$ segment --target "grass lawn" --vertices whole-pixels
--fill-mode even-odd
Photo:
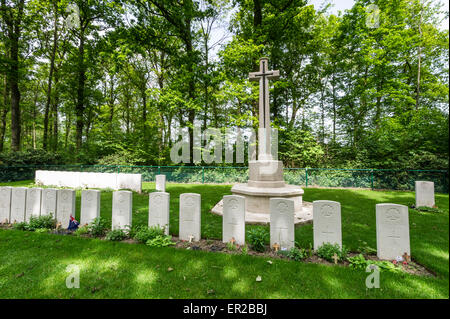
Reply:
[[[425,277],[401,273],[382,272],[380,276],[380,289],[366,289],[365,280],[368,273],[342,266],[331,266],[276,259],[270,265],[267,258],[168,248],[153,248],[140,244],[132,244],[85,238],[9,230],[0,230],[0,298],[267,298],[449,298],[449,195],[436,193],[436,204],[444,213],[425,213],[410,209],[411,254],[414,260],[435,273],[437,277]],[[414,192],[326,189],[305,189],[304,200],[310,202],[321,199],[335,200],[341,203],[343,244],[352,251],[357,251],[362,245],[376,248],[375,203],[394,203],[407,205],[414,202]],[[230,193],[231,185],[168,184],[167,189],[171,196],[170,234],[178,235],[178,222],[179,194],[187,192],[199,193],[202,197],[202,238],[221,239],[222,218],[208,212],[223,196]],[[133,194],[133,224],[147,225],[148,194]],[[70,264],[80,265],[80,289],[66,289],[66,267]],[[296,240],[307,249],[313,240],[312,225],[296,226]],[[103,191],[101,205],[101,216],[111,220],[112,192]],[[32,186],[31,180],[0,185],[21,186]],[[155,183],[144,183],[143,188],[146,193],[154,191]],[[77,194],[77,220],[80,213],[80,190]],[[254,280],[258,276],[262,277],[261,283]]]

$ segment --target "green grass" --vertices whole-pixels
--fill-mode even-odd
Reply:
[[[401,273],[382,272],[380,278],[380,289],[365,289],[366,274],[364,270],[354,270],[348,267],[311,264],[285,260],[273,260],[273,264],[267,263],[267,258],[186,250],[171,248],[151,248],[141,244],[131,244],[70,236],[62,236],[10,230],[0,230],[0,298],[242,298],[449,298],[449,272],[449,198],[447,194],[436,194],[436,204],[444,213],[425,213],[410,209],[411,254],[416,261],[436,273],[436,277],[424,277]],[[414,202],[414,192],[325,189],[305,189],[304,201],[323,199],[340,201],[342,209],[343,244],[355,252],[361,245],[376,248],[375,213],[375,203],[389,202],[408,205]],[[223,196],[230,193],[231,185],[172,184],[168,183],[167,190],[171,196],[170,234],[178,235],[178,222],[179,194],[186,192],[200,193],[202,197],[202,237],[221,239],[222,218],[208,212]],[[133,225],[147,225],[148,194],[133,194]],[[66,267],[70,264],[80,265],[80,289],[69,289],[65,287]],[[296,227],[296,240],[306,249],[312,242],[312,224]],[[102,197],[101,215],[111,221],[112,192],[103,191]],[[144,192],[154,191],[154,183],[144,183]],[[12,186],[31,186],[30,182],[7,183]],[[79,219],[80,195],[78,191],[77,196],[77,218]],[[254,280],[258,275],[262,277],[261,283]],[[215,294],[207,294],[210,289],[214,290]]]

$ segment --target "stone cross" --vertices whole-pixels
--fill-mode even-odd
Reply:
[[[269,93],[269,80],[275,80],[279,78],[279,70],[268,70],[268,58],[264,57],[260,59],[260,70],[256,72],[249,73],[249,81],[259,81],[259,128],[264,130],[264,136],[262,136],[263,140],[265,137],[265,144],[260,138],[260,142],[258,146],[258,159],[271,159],[271,146],[270,135],[271,131],[270,120]]]
[[[332,257],[333,261],[334,259],[334,264],[337,264],[337,262],[339,258],[335,252],[334,255]]]

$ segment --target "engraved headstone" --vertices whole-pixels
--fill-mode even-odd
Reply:
[[[228,195],[223,197],[223,242],[226,243],[231,241],[234,239],[235,244],[244,245],[245,243],[245,197],[236,195]]]
[[[416,207],[420,207],[423,206],[427,207],[431,207],[435,206],[434,186],[434,182],[424,181],[415,181],[415,191]]]
[[[179,238],[182,240],[189,240],[191,235],[194,241],[199,241],[201,238],[201,195],[193,193],[185,193],[180,195],[179,234]]]
[[[10,222],[11,202],[11,193],[12,187],[4,186],[6,187],[0,187],[0,223],[8,223]]]
[[[100,217],[100,200],[101,192],[98,190],[83,190],[81,194],[81,210],[80,225],[85,225],[90,223],[96,218]]]
[[[40,215],[43,216],[50,215],[50,214],[55,218],[56,218],[57,196],[57,189],[50,188],[46,188],[42,190],[41,201],[41,208]]]
[[[112,230],[118,229],[122,229],[126,230],[127,226],[132,227],[132,191],[114,191],[113,194],[112,219]]]
[[[25,220],[25,216],[26,198],[27,188],[25,187],[14,187],[13,189],[12,187],[11,198],[11,223],[15,223],[24,222]]]
[[[156,175],[156,190],[160,192],[165,192],[166,176],[164,175]]]
[[[56,216],[56,220],[61,226],[61,228],[66,229],[69,227],[70,217],[71,216],[75,217],[76,193],[76,191],[71,189],[59,189],[57,192],[57,203]]]
[[[41,204],[41,200],[42,188],[29,188],[28,190],[27,188],[26,203],[26,212],[25,219],[28,223],[29,222],[31,217],[38,217],[40,216]]]
[[[313,218],[314,248],[316,250],[325,243],[338,244],[342,248],[341,218],[341,207],[339,202],[323,200],[313,201]]]
[[[393,260],[400,256],[404,255],[404,253],[410,254],[409,220],[408,213],[408,207],[403,205],[393,204],[376,204],[376,221],[377,243],[377,256],[381,259]]]
[[[270,244],[271,248],[274,244],[280,245],[281,250],[290,249],[294,247],[295,240],[294,219],[294,201],[289,199],[277,198],[270,198]]]
[[[165,229],[165,234],[169,236],[169,220],[170,198],[170,194],[165,192],[154,192],[149,194],[149,217],[148,226],[150,227],[154,226],[158,226]]]

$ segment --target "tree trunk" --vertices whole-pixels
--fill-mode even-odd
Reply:
[[[1,114],[1,118],[0,137],[0,153],[3,152],[4,146],[4,141],[6,130],[6,120],[7,114],[9,111],[9,92],[7,76],[5,74],[4,78],[4,82],[3,101],[3,106]]]
[[[55,1],[54,8],[54,25],[53,44],[52,51],[50,59],[50,67],[48,81],[47,93],[47,97],[44,114],[44,121],[43,144],[43,149],[46,150],[48,143],[48,129],[51,98],[52,84],[53,75],[55,63],[56,50],[57,46],[58,32],[58,14],[56,2]]]
[[[85,39],[83,30],[82,29],[80,36],[79,54],[78,69],[78,77],[77,100],[75,112],[76,114],[76,148],[78,152],[82,146],[82,141],[84,122],[84,108],[85,110],[84,99],[85,89],[86,73],[84,59],[84,43]]]

